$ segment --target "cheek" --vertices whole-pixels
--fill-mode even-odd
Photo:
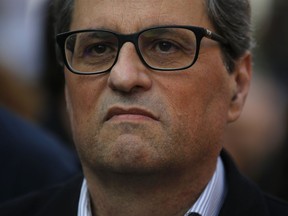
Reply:
[[[226,88],[227,84],[223,77],[216,76],[207,78],[208,76],[203,75],[196,77],[185,77],[180,80],[174,79],[172,84],[169,85],[168,82],[163,82],[166,84],[162,86],[167,96],[167,100],[174,115],[179,116],[185,118],[196,118],[200,115],[202,117],[204,113],[208,113],[213,111],[213,109],[218,109],[223,108],[228,105],[228,88]],[[225,111],[223,110],[219,112],[219,113],[223,113]],[[176,83],[181,83],[181,85],[179,84]]]
[[[198,148],[201,142],[201,149],[206,149],[211,147],[211,145],[220,146],[221,138],[226,124],[229,105],[229,96],[228,79],[229,75],[225,71],[221,73],[212,70],[208,71],[198,71],[200,70],[187,73],[183,73],[182,78],[173,77],[173,83],[169,84],[168,80],[164,81],[165,85],[161,85],[164,91],[169,105],[169,111],[173,119],[174,124],[181,128],[179,131],[181,131],[182,135],[187,137],[195,143],[194,147]],[[187,143],[187,148],[191,148],[191,144]],[[176,83],[182,83],[180,85]],[[214,145],[218,143],[220,145]]]
[[[66,99],[68,111],[70,118],[72,129],[75,135],[82,128],[87,128],[92,118],[95,118],[95,114],[97,105],[97,101],[98,101],[101,93],[102,93],[101,89],[104,89],[103,84],[104,86],[107,79],[105,76],[81,76],[73,74],[67,71],[65,75],[66,85]]]

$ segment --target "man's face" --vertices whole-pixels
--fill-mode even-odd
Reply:
[[[151,70],[144,66],[140,60],[133,45],[129,43],[124,44],[121,50],[116,64],[109,73],[89,76],[73,74],[65,68],[66,84],[66,96],[74,138],[84,169],[97,170],[97,169],[114,171],[121,173],[156,173],[173,169],[178,170],[192,169],[214,163],[221,148],[222,137],[223,131],[228,121],[233,120],[229,117],[230,105],[233,92],[233,75],[229,75],[223,63],[218,43],[203,38],[198,60],[192,67],[185,70],[165,72]],[[76,0],[71,26],[71,30],[90,29],[105,29],[124,34],[130,34],[151,27],[161,25],[193,25],[213,29],[208,19],[203,1],[182,0],[176,3],[172,0],[159,1],[149,0],[142,1],[134,0],[98,0]]]

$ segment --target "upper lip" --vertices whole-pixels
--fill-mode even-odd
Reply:
[[[150,117],[152,119],[157,120],[160,118],[151,112],[147,110],[142,108],[132,107],[112,107],[110,108],[109,108],[107,113],[105,117],[105,121],[107,121],[113,117],[113,116],[118,115],[123,115],[127,114],[136,115],[140,115]]]

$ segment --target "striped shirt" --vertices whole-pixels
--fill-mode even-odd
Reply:
[[[216,216],[218,215],[224,200],[226,192],[225,183],[225,173],[223,163],[220,157],[219,157],[217,162],[217,166],[212,178],[211,179],[205,189],[197,200],[184,216],[188,216],[192,212],[200,214],[202,216]],[[84,178],[82,185],[78,207],[78,216],[92,216],[89,194],[86,181]]]

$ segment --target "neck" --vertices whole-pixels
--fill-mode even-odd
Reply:
[[[188,171],[171,170],[169,173],[143,175],[139,174],[129,174],[105,172],[97,172],[97,175],[90,174],[84,171],[86,177],[91,199],[92,210],[94,216],[105,216],[116,215],[120,216],[124,215],[139,216],[145,215],[162,216],[164,215],[169,216],[183,216],[195,202],[205,188],[214,173],[216,164],[212,165],[214,166],[205,167],[205,172],[202,170],[192,172]]]

